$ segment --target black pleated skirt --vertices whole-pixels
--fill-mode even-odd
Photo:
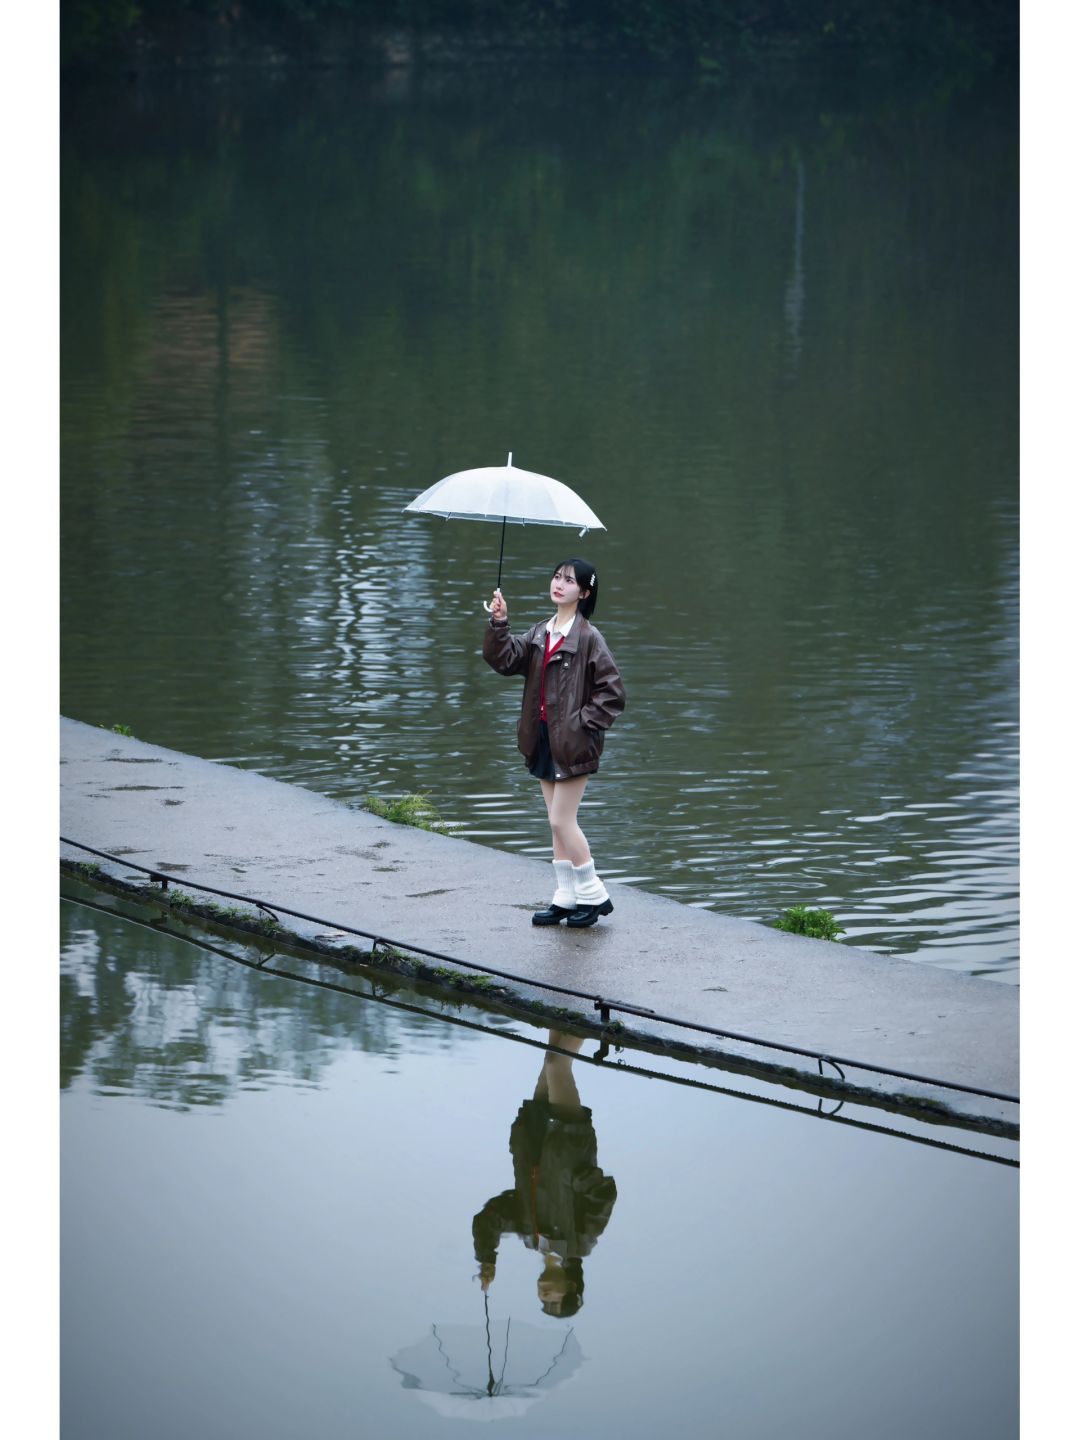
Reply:
[[[556,770],[550,746],[547,722],[541,721],[539,729],[539,739],[537,748],[529,763],[529,773],[538,780],[556,781]]]

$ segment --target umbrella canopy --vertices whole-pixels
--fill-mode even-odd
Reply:
[[[606,528],[588,505],[570,488],[558,480],[513,466],[511,453],[505,466],[485,467],[453,473],[430,487],[405,507],[406,513],[425,513],[443,518],[558,526],[577,529],[583,533],[589,530]]]
[[[441,518],[498,522],[502,524],[497,585],[501,588],[501,574],[507,522],[576,528],[583,535],[589,530],[606,528],[587,504],[567,486],[558,480],[513,466],[511,451],[505,467],[484,467],[454,473],[428,488],[405,507],[405,513],[430,514]],[[483,608],[491,610],[486,601]]]
[[[488,1421],[520,1415],[548,1391],[571,1377],[583,1360],[582,1351],[571,1327],[563,1333],[509,1320],[480,1326],[433,1326],[428,1336],[398,1353],[390,1362],[401,1376],[403,1387],[418,1392],[418,1398],[448,1417]]]

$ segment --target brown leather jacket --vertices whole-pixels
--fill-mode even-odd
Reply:
[[[548,664],[545,692],[549,740],[558,778],[587,774],[598,771],[605,733],[625,707],[625,690],[610,651],[600,632],[579,614],[570,632]],[[539,701],[546,635],[546,620],[538,623],[522,635],[511,635],[508,620],[489,621],[484,631],[483,656],[497,674],[525,676],[522,709],[517,731],[518,747],[528,765],[538,746],[540,721]]]

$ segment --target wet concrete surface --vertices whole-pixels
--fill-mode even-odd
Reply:
[[[559,984],[684,1020],[928,1077],[1015,1095],[1019,1093],[1017,989],[836,943],[806,939],[622,885],[610,886],[615,912],[586,931],[532,927],[531,912],[550,901],[553,874],[549,863],[393,823],[303,789],[64,718],[61,722],[61,835],[174,876],[180,884],[200,882],[325,918],[331,926],[284,920],[297,935],[362,944],[334,926],[346,923],[404,947],[417,946],[525,977],[510,990],[550,1006],[591,1009],[588,1003],[543,991],[542,982]],[[914,1096],[945,1104],[959,1116],[1018,1122],[1018,1106],[844,1067],[851,1082],[889,1096]],[[626,1014],[627,1029],[818,1074],[818,1062]],[[62,860],[95,860],[69,845],[60,846]],[[105,872],[131,880],[133,872],[107,862]]]

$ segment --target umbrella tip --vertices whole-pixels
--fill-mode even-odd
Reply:
[[[512,466],[512,452],[508,452],[508,457],[507,464],[508,468]]]

